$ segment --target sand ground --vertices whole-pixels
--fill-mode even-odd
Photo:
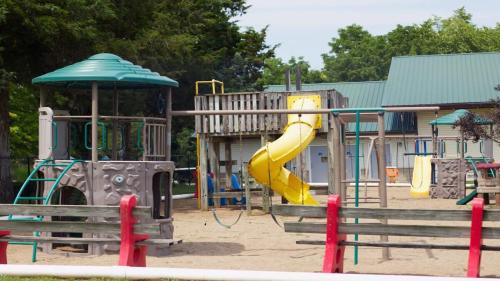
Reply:
[[[272,221],[271,216],[263,214],[260,210],[253,210],[251,217],[244,214],[239,222],[228,230],[217,224],[211,212],[202,212],[194,208],[196,204],[194,200],[180,200],[175,203],[174,215],[175,239],[182,239],[183,243],[172,247],[170,257],[148,257],[148,266],[159,267],[175,267],[227,269],[264,270],[318,272],[322,269],[323,246],[295,245],[297,239],[323,239],[323,235],[314,234],[308,235],[302,234],[286,233]],[[353,249],[349,246],[346,251],[345,272],[358,273],[434,275],[443,276],[465,276],[467,264],[467,251],[408,249],[391,249],[391,260],[382,260],[381,249],[375,248],[359,248],[360,261],[358,265],[353,265]],[[467,209],[471,206],[455,206],[455,200],[427,199],[410,199],[407,188],[389,188],[389,207],[414,209],[418,208],[433,209]],[[49,255],[40,252],[38,264],[107,265],[116,265],[118,255],[91,256],[77,256]],[[500,252],[483,252],[481,274],[485,277],[500,277]],[[8,251],[9,263],[20,264],[30,264],[31,246],[10,245]],[[389,238],[393,241],[436,242],[468,244],[467,239],[442,239],[409,237],[407,238]],[[229,224],[237,218],[240,210],[220,209],[218,214],[224,223]],[[484,240],[485,244],[500,245],[498,241]],[[279,217],[280,222],[297,219]],[[361,241],[377,239],[372,237],[361,237]],[[362,199],[361,206],[378,206],[373,204],[364,204]],[[327,198],[319,196],[321,202]],[[492,224],[500,226],[500,222]],[[491,205],[487,208],[496,208]],[[371,190],[368,195],[373,195]],[[275,197],[274,202],[279,202]]]

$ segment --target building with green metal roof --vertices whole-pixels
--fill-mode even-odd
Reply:
[[[302,90],[307,91],[335,90],[339,92],[344,96],[348,98],[349,107],[358,107],[362,108],[375,107],[380,107],[383,100],[386,81],[367,81],[363,82],[348,82],[326,83],[304,84],[302,86]],[[398,113],[387,113],[385,117],[386,133],[416,133],[417,128],[416,126],[415,113],[406,113],[402,114]],[[360,123],[360,129],[362,133],[377,133],[377,125],[374,123]],[[285,85],[270,85],[266,87],[266,91],[275,92],[285,91]],[[354,124],[350,124],[348,128],[349,132],[354,132]]]
[[[409,56],[393,57],[391,64],[388,78],[385,88],[382,106],[413,106],[438,105],[444,108],[466,108],[483,107],[491,104],[490,100],[500,96],[500,92],[494,89],[500,82],[500,52],[490,52],[488,53],[477,53]]]

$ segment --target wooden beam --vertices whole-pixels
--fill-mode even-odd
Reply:
[[[270,214],[271,199],[270,192],[270,188],[267,187],[263,185],[261,185],[262,187],[262,205],[264,213],[268,214],[269,212]],[[262,135],[261,138],[261,147],[262,147],[266,146],[268,141],[269,141],[268,137],[270,136],[266,135]],[[264,118],[264,122],[267,122],[266,118],[265,120]]]
[[[200,193],[200,206],[201,210],[206,211],[208,210],[208,194],[207,171],[207,143],[206,138],[207,140],[206,134],[199,134],[199,144],[200,148],[199,155],[199,165],[200,169],[199,173]]]
[[[95,223],[87,222],[63,221],[44,221],[40,222],[34,221],[0,221],[0,228],[13,231],[26,232],[33,232],[37,231],[46,232],[55,232],[78,233],[120,233],[120,223],[102,222]],[[135,227],[135,231],[139,233],[154,234],[160,234],[159,224],[137,224]]]
[[[428,237],[470,238],[470,227],[446,226],[420,225],[388,225],[372,223],[356,224],[348,224],[344,223],[339,226],[339,233],[350,234],[374,235],[401,236]],[[288,222],[284,224],[285,232],[310,233],[326,233],[326,224],[322,223],[310,223]],[[500,228],[485,227],[483,230],[483,238],[488,239],[500,239]]]
[[[459,210],[421,209],[385,209],[363,208],[353,208],[345,207],[340,210],[340,216],[344,218],[380,219],[399,220],[405,220],[409,221],[413,220],[434,221],[463,221],[468,222],[471,218],[471,210]],[[276,215],[318,218],[326,218],[326,206],[312,206],[290,205],[273,205],[272,213]],[[500,221],[500,210],[485,210],[483,221]]]
[[[375,247],[405,248],[426,249],[436,249],[459,250],[469,250],[469,245],[449,244],[438,244],[416,243],[409,243],[387,242],[369,242],[341,241],[338,245],[350,246]],[[325,240],[298,240],[295,244],[308,245],[325,245]],[[500,251],[500,246],[492,246],[482,245],[481,250],[486,251]]]
[[[26,216],[30,215],[35,216],[49,216],[94,217],[102,217],[115,218],[120,217],[120,213],[119,206],[102,206],[62,205],[22,205],[0,204],[0,216],[6,216],[12,214],[15,216],[18,215]],[[134,208],[133,212],[135,216],[144,217],[150,217],[152,208],[153,207],[139,206]]]

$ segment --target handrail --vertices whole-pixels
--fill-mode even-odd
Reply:
[[[97,117],[101,120],[137,120],[141,121],[145,120],[152,121],[159,121],[166,122],[167,120],[166,118],[154,117],[131,116],[106,116],[101,115]],[[53,116],[54,121],[55,120],[62,120],[81,119],[91,119],[91,115],[81,115],[65,116],[59,115],[57,116]]]
[[[344,109],[332,109],[324,108],[322,109],[301,110],[289,109],[278,109],[264,110],[260,109],[250,110],[186,110],[172,111],[172,116],[188,116],[211,115],[242,115],[265,114],[324,114],[331,113],[333,110],[341,115],[347,114],[348,115],[352,115],[353,110],[357,110],[348,108]],[[440,107],[394,107],[390,108],[382,108],[359,110],[364,111],[369,111],[373,110],[373,112],[364,112],[360,115],[376,115],[379,111],[392,112],[406,112],[429,111],[436,111],[440,109]]]

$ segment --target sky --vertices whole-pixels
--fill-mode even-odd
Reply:
[[[394,29],[397,24],[407,25],[418,24],[434,16],[446,18],[452,15],[453,11],[463,6],[473,16],[472,21],[479,26],[495,26],[500,20],[500,0],[246,0],[250,7],[245,15],[237,18],[240,26],[260,29],[269,24],[267,43],[272,45],[280,44],[277,50],[277,56],[282,58],[286,61],[293,56],[297,57],[302,56],[309,62],[314,69],[321,69],[323,65],[321,54],[329,52],[328,44],[332,37],[336,37],[338,29],[354,23],[361,25],[372,34],[377,35],[384,34]]]

